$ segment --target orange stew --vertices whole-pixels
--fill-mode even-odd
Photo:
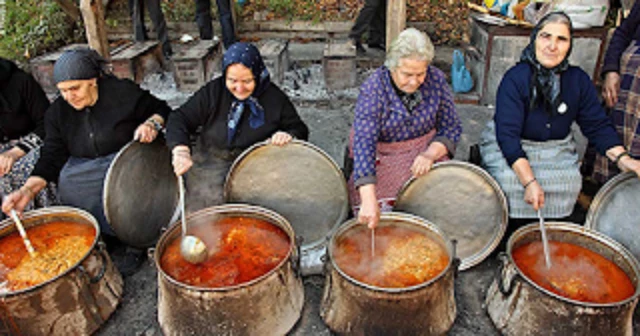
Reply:
[[[430,280],[443,272],[449,263],[449,257],[444,247],[430,238],[423,232],[408,227],[391,225],[375,228],[375,250],[372,256],[371,231],[363,225],[355,226],[338,238],[333,252],[336,265],[349,276],[363,283],[383,288],[400,288],[414,286]]]
[[[192,264],[183,259],[180,253],[180,238],[174,239],[166,248],[161,257],[161,267],[169,276],[182,283],[194,286],[209,288],[216,288],[232,286],[253,280],[267,273],[281,263],[289,253],[291,243],[288,235],[279,227],[261,219],[246,217],[229,217],[199,226],[194,230],[195,235],[203,240],[209,250],[210,256],[205,262],[198,264]]]
[[[18,232],[13,233],[0,239],[0,291],[12,291],[19,290],[34,286],[47,281],[65,272],[84,257],[90,249],[96,237],[96,232],[94,226],[65,221],[47,223],[27,229],[27,234],[36,252],[33,257],[28,253]]]
[[[586,248],[569,243],[553,241],[549,242],[552,267],[548,269],[545,263],[542,242],[536,241],[518,247],[513,252],[514,261],[521,271],[530,279],[542,287],[561,296],[577,301],[593,303],[610,303],[622,301],[634,294],[636,288],[625,272],[614,263],[600,255]]]

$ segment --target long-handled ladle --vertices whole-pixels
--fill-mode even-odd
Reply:
[[[182,257],[187,261],[193,264],[197,264],[206,260],[208,256],[207,248],[204,242],[200,239],[192,235],[187,235],[187,228],[185,208],[185,194],[183,177],[178,175],[179,190],[181,213],[182,235],[180,249]]]
[[[543,251],[547,268],[551,268],[552,264],[551,263],[550,253],[548,243],[548,239],[546,233],[545,223],[540,210],[539,208],[537,212],[539,218],[539,222],[541,234],[543,245]]]
[[[35,255],[35,251],[27,235],[23,225],[22,224],[15,210],[11,209],[10,213],[22,238],[24,244],[28,252],[32,257]]]

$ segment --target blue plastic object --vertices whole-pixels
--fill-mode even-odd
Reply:
[[[465,65],[465,61],[464,56],[461,51],[456,49],[453,53],[453,59],[451,68],[452,86],[454,93],[465,93],[470,91],[473,87],[473,80],[470,73]]]

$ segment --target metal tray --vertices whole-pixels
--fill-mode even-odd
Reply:
[[[284,146],[269,145],[266,141],[256,144],[249,148],[238,157],[228,173],[224,188],[225,201],[229,203],[244,203],[261,206],[273,210],[282,215],[290,222],[297,236],[302,238],[303,273],[311,274],[318,270],[305,269],[305,256],[316,250],[323,255],[327,238],[337,226],[345,220],[348,214],[348,194],[346,182],[340,169],[330,156],[316,146],[300,140],[295,140]],[[313,262],[309,267],[319,267],[318,262]]]
[[[153,246],[161,234],[161,229],[170,224],[172,219],[178,212],[178,192],[177,179],[173,171],[170,152],[163,138],[158,137],[152,144],[143,144],[136,141],[131,142],[121,149],[113,160],[107,172],[103,192],[103,203],[105,216],[110,226],[120,240],[129,245],[141,248]]]
[[[586,227],[602,233],[614,239],[630,250],[636,259],[640,260],[640,241],[636,238],[640,230],[640,206],[638,203],[640,199],[640,180],[634,173],[628,172],[616,176],[606,183],[599,191],[594,198],[589,209],[585,223]]]
[[[435,164],[429,173],[418,178],[413,178],[408,181],[399,192],[394,210],[413,214],[425,218],[443,230],[447,237],[457,241],[457,254],[461,260],[460,270],[465,270],[481,262],[496,248],[504,234],[508,223],[508,208],[506,198],[496,181],[485,171],[479,167],[465,162],[455,161],[448,161]]]

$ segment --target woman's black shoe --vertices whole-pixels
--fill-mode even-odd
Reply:
[[[367,45],[371,49],[377,49],[383,51],[385,51],[385,49],[384,45],[376,43],[371,43]]]

